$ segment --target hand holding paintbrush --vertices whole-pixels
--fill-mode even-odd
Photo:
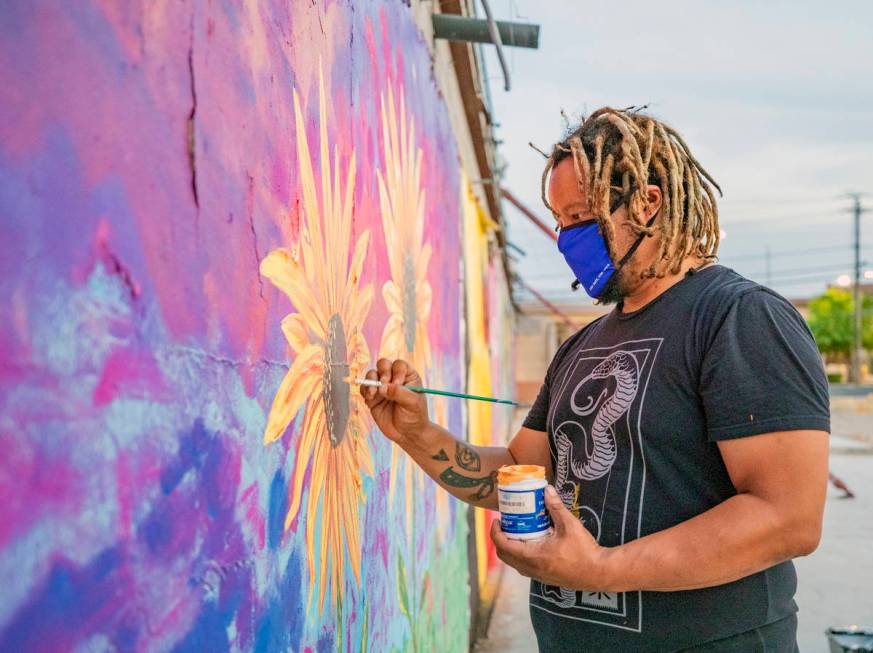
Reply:
[[[368,370],[360,385],[356,377],[347,378],[348,383],[360,386],[360,391],[379,429],[390,439],[403,447],[412,444],[421,444],[422,434],[426,433],[431,424],[428,413],[427,402],[423,396],[410,390],[406,385],[421,386],[421,379],[418,373],[402,360],[391,361],[380,358],[375,369]]]
[[[509,400],[495,398],[475,395],[422,387],[411,385],[404,385],[404,387],[413,392],[421,394],[427,394],[460,398],[479,401],[483,401],[518,406],[517,402]],[[382,382],[377,380],[346,377],[344,380],[351,384],[362,386],[378,388],[383,386]]]
[[[428,394],[515,405],[512,401],[479,396],[423,387],[420,375],[404,361],[382,359],[377,362],[377,369],[368,370],[365,378],[347,377],[345,382],[360,386],[362,395],[371,411],[378,426],[389,438],[398,443],[418,442],[430,424],[427,407],[427,403],[421,395]]]

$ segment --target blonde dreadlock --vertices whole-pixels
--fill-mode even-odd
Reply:
[[[613,260],[619,260],[614,248],[615,230],[609,215],[627,202],[630,225],[635,234],[654,235],[655,227],[646,227],[644,216],[648,203],[646,188],[651,183],[661,188],[659,253],[655,262],[643,273],[643,277],[663,277],[667,272],[678,273],[684,259],[692,255],[708,261],[716,258],[720,237],[717,206],[713,186],[721,194],[721,188],[692,155],[680,135],[670,127],[632,107],[622,110],[605,107],[594,112],[563,140],[554,146],[542,176],[542,201],[552,211],[546,196],[547,177],[554,166],[565,158],[572,157],[580,189],[587,194],[590,208],[601,229]]]

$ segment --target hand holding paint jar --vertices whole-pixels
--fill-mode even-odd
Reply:
[[[498,502],[501,518],[501,527],[507,538],[518,540],[532,540],[541,539],[551,532],[551,520],[545,508],[544,492],[547,484],[544,467],[536,465],[511,465],[498,468]]]

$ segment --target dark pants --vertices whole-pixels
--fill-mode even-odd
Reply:
[[[683,649],[681,653],[799,653],[796,641],[797,618],[795,614],[778,621],[743,633],[690,648]]]

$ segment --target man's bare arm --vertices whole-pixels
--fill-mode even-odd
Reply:
[[[366,373],[366,379],[381,381],[381,387],[361,386],[361,392],[376,423],[384,435],[405,450],[422,469],[446,490],[459,499],[483,508],[497,509],[496,484],[497,471],[502,465],[521,464],[537,464],[545,466],[550,477],[550,458],[546,433],[522,428],[507,447],[479,447],[470,445],[429,420],[426,398],[409,390],[406,385],[422,385],[420,375],[403,360],[390,360],[382,358],[377,362],[377,366]]]
[[[591,591],[617,592],[638,590],[673,591],[710,587],[734,581],[783,561],[812,552],[819,542],[827,480],[828,434],[822,431],[804,430],[760,435],[719,442],[722,455],[738,494],[695,517],[670,528],[616,547],[601,547],[550,487],[545,500],[555,526],[555,535],[534,546],[508,540],[498,527],[492,526],[491,535],[501,559],[531,578],[550,584]]]
[[[508,447],[474,446],[457,438],[441,426],[430,423],[418,438],[403,441],[401,445],[419,466],[442,487],[454,496],[475,506],[497,510],[496,479],[498,470],[502,465],[523,464],[536,464],[550,467],[546,433],[524,428],[520,429]]]
[[[817,546],[820,538],[827,483],[828,457],[828,433],[809,430],[773,433],[719,442],[720,451],[738,494],[698,516],[674,527],[614,549],[613,569],[626,568],[615,588],[661,590],[682,590],[713,586],[737,580],[784,561],[811,553]]]

